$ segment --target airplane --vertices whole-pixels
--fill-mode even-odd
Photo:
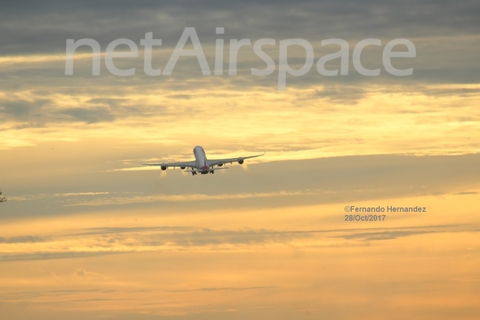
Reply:
[[[245,157],[241,157],[226,159],[222,159],[208,160],[204,150],[201,146],[197,146],[193,148],[193,153],[195,157],[195,161],[182,162],[164,163],[142,163],[142,165],[149,166],[159,166],[161,170],[165,170],[170,167],[180,167],[182,170],[186,168],[191,168],[183,172],[191,172],[193,176],[199,173],[203,175],[209,173],[214,174],[216,170],[227,169],[229,167],[222,167],[224,164],[236,162],[243,164],[245,159],[255,158],[256,157],[263,156],[265,153],[257,155]]]

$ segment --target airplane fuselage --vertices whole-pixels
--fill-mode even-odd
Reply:
[[[196,169],[202,174],[206,174],[210,173],[210,168],[207,161],[206,155],[204,150],[201,146],[197,146],[193,149],[193,153],[195,158],[196,165]]]

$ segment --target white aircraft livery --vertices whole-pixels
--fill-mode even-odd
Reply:
[[[227,167],[222,167],[224,164],[236,162],[243,164],[245,159],[255,158],[256,157],[263,156],[265,153],[253,156],[224,159],[219,159],[211,160],[207,159],[204,149],[200,146],[196,146],[193,150],[193,153],[195,157],[195,161],[182,162],[164,163],[142,163],[142,165],[151,166],[159,166],[163,170],[172,167],[180,167],[181,169],[190,168],[183,172],[191,172],[193,176],[198,173],[203,174],[207,174],[209,173],[214,174],[215,170],[228,169]]]

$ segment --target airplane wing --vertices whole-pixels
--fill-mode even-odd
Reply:
[[[194,173],[202,172],[202,170],[200,169],[186,169],[188,170],[184,170],[184,172],[196,172]],[[229,169],[228,167],[224,167],[220,168],[218,167],[216,168],[210,168],[209,171],[213,171],[225,169]]]
[[[244,160],[247,159],[263,156],[266,153],[261,154],[252,156],[245,157],[241,157],[226,159],[217,159],[207,160],[209,165],[209,166],[213,167],[214,166],[220,166],[224,164],[229,163],[231,164],[235,162],[238,162],[239,164],[243,164]]]
[[[167,168],[174,168],[179,167],[183,169],[186,168],[196,168],[196,164],[195,161],[189,161],[187,162],[183,162],[163,163],[142,163],[142,165],[149,166],[157,166],[161,167],[164,171]]]

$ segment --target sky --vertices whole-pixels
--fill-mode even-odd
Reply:
[[[480,295],[480,134],[480,26],[478,1],[254,1],[2,1],[0,16],[0,188],[7,201],[0,204],[0,313],[7,319],[137,319],[146,320],[169,319],[478,319]],[[142,162],[192,161],[195,145],[203,146],[209,159],[266,154],[213,174],[192,176],[179,170],[141,166]],[[396,76],[386,70],[383,57],[388,42],[404,38],[415,46],[415,56],[390,59],[398,70],[412,69],[412,75]],[[313,48],[312,66],[300,74],[286,74],[284,90],[277,86],[283,69],[303,70],[309,51],[297,44],[280,51],[280,47],[292,39],[301,39]],[[91,39],[99,44],[98,56],[87,46],[80,46],[73,55],[73,74],[67,74],[67,40]],[[341,58],[331,59],[324,65],[326,70],[340,70],[337,76],[326,76],[316,70],[321,58],[340,52],[347,56],[347,74],[340,74]],[[359,60],[367,70],[379,69],[379,76],[366,76],[359,72],[353,55],[364,39],[379,39],[381,44],[365,46]],[[163,43],[152,47],[151,67],[161,75],[149,75],[145,66],[149,63],[142,40],[148,32]],[[193,28],[201,50],[190,38],[175,51],[187,28]],[[111,72],[110,59],[118,70],[134,69],[132,75],[122,77]],[[344,39],[348,50],[323,43],[327,39]],[[175,52],[182,52],[170,74],[164,73]],[[263,58],[253,46],[264,38],[271,42],[262,46]],[[112,54],[107,53],[110,43],[123,38]],[[406,53],[406,45],[396,45],[392,51]],[[126,38],[139,49],[133,56]],[[417,209],[413,212],[392,212],[404,207]],[[378,221],[360,221],[370,213]],[[377,210],[381,212],[355,212],[355,208]],[[93,69],[96,56],[99,60],[98,76]],[[235,43],[246,43],[233,55]],[[275,65],[266,73],[267,58]],[[201,67],[201,53],[210,75]],[[252,69],[265,71],[266,75],[254,75]]]

